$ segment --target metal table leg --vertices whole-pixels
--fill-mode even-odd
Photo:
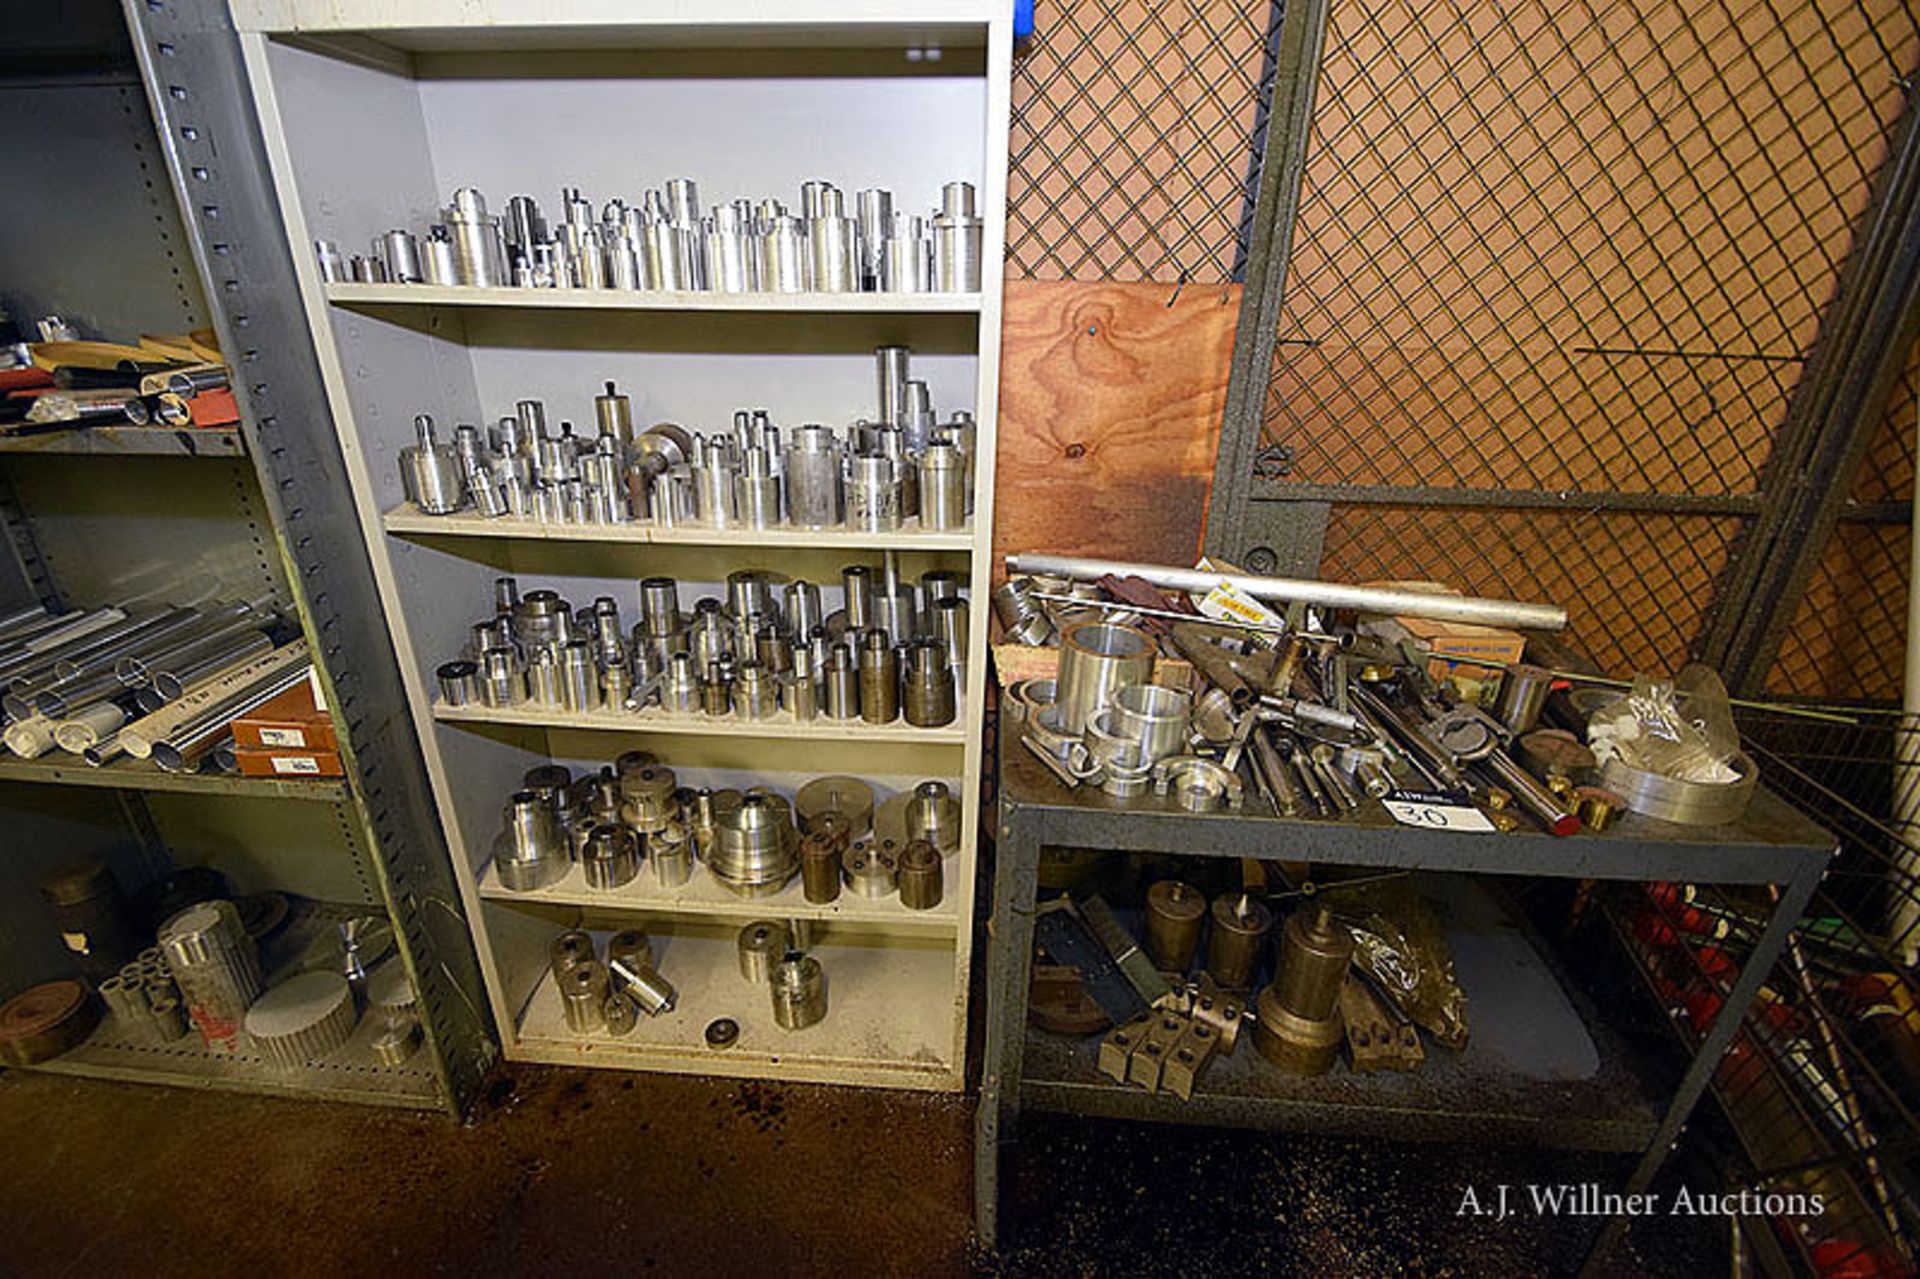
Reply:
[[[981,1096],[976,1118],[975,1161],[975,1212],[977,1236],[989,1248],[997,1243],[999,1167],[1002,1146],[1013,1140],[1019,1110],[1040,845],[1036,821],[1003,797],[994,879],[994,904],[989,926],[986,999],[987,1021]]]
[[[1824,874],[1824,865],[1810,864],[1790,881],[1708,1032],[1689,1065],[1656,1132],[1625,1187],[1628,1196],[1644,1193],[1680,1136],[1682,1130],[1755,1001],[1764,980],[1772,970]],[[1601,1229],[1581,1271],[1582,1276],[1598,1275],[1609,1252],[1618,1244],[1627,1226],[1625,1217],[1614,1217]]]

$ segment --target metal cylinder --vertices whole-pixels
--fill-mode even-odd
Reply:
[[[824,904],[837,900],[841,889],[842,859],[847,844],[842,831],[813,830],[804,837],[799,847],[804,896],[809,903]]]
[[[1187,691],[1151,684],[1134,684],[1116,690],[1110,708],[1110,723],[1117,735],[1140,744],[1147,762],[1153,762],[1185,751],[1190,730],[1192,699]]]
[[[891,531],[900,528],[902,497],[893,460],[885,456],[867,455],[852,458],[846,495],[846,522],[854,529],[864,532]]]
[[[809,219],[808,228],[812,289],[821,292],[859,292],[858,228],[855,220],[842,216],[823,215]]]
[[[1030,579],[1016,577],[1004,582],[992,592],[991,601],[996,616],[1007,638],[1014,643],[1035,646],[1047,644],[1056,634],[1055,626],[1038,599],[1034,598],[1035,587]]]
[[[579,713],[594,711],[600,709],[599,681],[590,643],[583,638],[568,642],[561,650],[562,703],[567,711]]]
[[[814,956],[801,956],[796,958],[784,959],[773,968],[769,981],[774,1021],[785,1030],[796,1031],[815,1025],[825,1017],[827,1009],[827,991],[824,969]]]
[[[885,243],[880,287],[885,291],[900,293],[925,293],[933,290],[933,243],[926,220],[917,216],[895,215],[893,233]]]
[[[133,958],[139,950],[140,929],[106,862],[89,859],[68,866],[41,881],[38,889],[61,939],[84,977],[99,983]]]
[[[648,837],[648,861],[651,862],[657,884],[665,888],[676,888],[684,885],[691,879],[695,857],[695,845],[686,826],[677,821]]]
[[[907,416],[906,385],[909,379],[910,348],[903,346],[881,346],[875,349],[876,368],[877,420],[881,423],[896,426],[903,426]]]
[[[558,935],[550,941],[548,950],[550,971],[556,979],[578,966],[593,963],[596,958],[595,942],[591,934],[580,930],[569,930]]]
[[[244,1028],[245,1011],[263,991],[257,953],[232,902],[214,899],[191,906],[168,919],[157,932],[158,947],[192,1021],[210,1051],[229,1055],[249,1048]]]
[[[936,442],[928,445],[922,453],[919,462],[919,500],[921,527],[931,531],[952,531],[964,528],[966,517],[965,460],[954,445]]]
[[[774,965],[784,958],[791,945],[791,936],[787,926],[777,921],[762,920],[749,923],[740,930],[737,937],[737,958],[741,976],[751,983],[760,984],[767,982]]]
[[[1097,621],[1070,625],[1063,634],[1057,680],[1058,722],[1061,732],[1077,736],[1094,713],[1110,705],[1120,688],[1149,682],[1157,649],[1152,637],[1138,628]]]
[[[824,426],[809,424],[795,429],[786,453],[787,510],[792,523],[804,528],[818,529],[838,526],[844,520],[844,504],[841,448],[832,431]]]
[[[613,934],[609,939],[607,949],[607,961],[610,968],[618,963],[631,967],[652,967],[654,960],[650,937],[645,931],[638,929],[627,929]]]
[[[418,283],[424,280],[424,273],[417,241],[411,232],[404,229],[396,229],[383,234],[375,242],[375,251],[380,254],[385,264],[389,280],[398,283]]]
[[[528,788],[515,792],[504,807],[501,831],[496,835],[491,850],[495,874],[502,887],[512,891],[528,891],[551,885],[567,875],[571,862],[569,846],[553,795]]]
[[[677,1002],[677,990],[658,970],[649,966],[637,967],[618,962],[612,969],[622,994],[649,1016],[659,1016],[673,1010]]]
[[[1253,1043],[1263,1056],[1287,1073],[1309,1075],[1324,1073],[1333,1064],[1343,1032],[1337,1001],[1354,949],[1353,933],[1334,919],[1331,909],[1323,905],[1293,913],[1283,927],[1273,983],[1263,989],[1258,999]]]
[[[841,570],[845,627],[849,632],[864,630],[874,625],[873,600],[874,591],[873,570],[865,565],[849,565]]]
[[[897,869],[897,883],[902,906],[912,910],[927,910],[938,906],[943,897],[943,865],[940,851],[932,842],[921,839],[909,841],[901,853]]]
[[[455,192],[452,206],[443,211],[443,220],[452,243],[456,279],[461,286],[496,287],[512,283],[506,269],[504,242],[499,219],[488,215],[484,195],[470,188],[464,188]]]
[[[944,644],[937,639],[923,639],[908,647],[901,702],[906,723],[918,727],[939,727],[953,722],[957,712],[954,677]]]
[[[781,214],[770,220],[764,229],[762,237],[762,251],[765,268],[763,287],[768,291],[785,293],[804,292],[812,287],[808,238],[801,220]]]
[[[1157,970],[1184,976],[1191,966],[1199,944],[1203,918],[1207,909],[1206,897],[1196,887],[1179,880],[1162,880],[1151,885],[1147,893],[1145,912],[1145,949]]]
[[[1537,725],[1541,712],[1552,689],[1552,671],[1536,665],[1519,663],[1509,666],[1503,673],[1494,710],[1494,716],[1516,736],[1529,732]]]
[[[967,600],[956,595],[950,595],[932,602],[928,624],[924,629],[944,647],[956,686],[964,687],[964,672],[967,665],[969,638],[969,606]]]
[[[741,715],[748,720],[760,721],[772,718],[778,709],[778,686],[776,676],[758,661],[744,662],[739,666],[734,698]]]
[[[571,1032],[582,1035],[605,1031],[607,1027],[605,1008],[609,987],[607,970],[597,961],[588,960],[571,967],[556,977],[565,1023]]]
[[[581,865],[586,888],[593,890],[612,890],[631,882],[638,874],[640,862],[640,847],[638,837],[624,825],[604,824],[593,827],[581,849]]]
[[[1252,990],[1273,920],[1272,912],[1265,904],[1242,892],[1220,895],[1211,905],[1211,928],[1207,945],[1206,970],[1222,989],[1232,992]]]
[[[432,515],[452,514],[465,505],[467,498],[464,472],[455,447],[438,441],[432,418],[423,414],[415,416],[416,443],[401,449],[400,458],[403,486],[407,496],[424,513]]]
[[[770,457],[766,451],[758,448],[748,448],[742,453],[743,465],[735,479],[737,511],[744,526],[753,529],[766,529],[778,527],[782,521],[780,478],[774,474]]]
[[[680,818],[676,776],[670,768],[651,762],[638,766],[619,769],[617,775],[621,819],[636,832],[650,836],[662,831]]]
[[[717,881],[740,896],[755,897],[778,892],[798,870],[798,834],[794,827],[788,800],[771,792],[755,791],[742,795],[736,803],[715,807],[713,851],[707,867]]]
[[[859,650],[859,696],[860,716],[865,722],[877,724],[891,723],[899,716],[899,666],[894,650],[885,631],[868,631]]]
[[[559,658],[555,649],[548,646],[536,650],[526,669],[527,699],[535,706],[558,709],[564,704],[563,683]]]

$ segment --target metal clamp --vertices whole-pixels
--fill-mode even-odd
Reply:
[[[1181,806],[1189,811],[1204,812],[1218,809],[1239,810],[1244,802],[1244,789],[1238,775],[1214,761],[1196,756],[1182,755],[1159,761],[1154,768],[1154,788],[1159,794],[1171,794]]]

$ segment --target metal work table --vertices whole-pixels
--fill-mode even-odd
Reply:
[[[1094,1069],[1096,1039],[1073,1039],[1028,1028],[1027,1005],[1040,855],[1044,847],[1070,847],[1493,875],[1779,886],[1775,910],[1727,997],[1727,1009],[1748,1009],[1836,849],[1833,838],[1771,792],[1758,790],[1741,822],[1714,828],[1683,827],[1623,813],[1604,834],[1561,838],[1530,830],[1503,835],[1415,829],[1398,825],[1375,804],[1340,822],[1280,818],[1251,790],[1244,813],[1189,814],[1157,794],[1121,802],[1092,789],[1067,790],[1020,745],[1016,725],[1000,735],[999,826],[987,970],[987,1028],[981,1101],[976,1122],[976,1221],[980,1237],[991,1245],[999,1229],[999,1165],[1023,1107],[1159,1121],[1448,1139],[1487,1139],[1642,1152],[1626,1193],[1643,1192],[1677,1137],[1741,1022],[1740,1017],[1718,1017],[1663,1111],[1651,1106],[1605,1025],[1591,1026],[1598,1060],[1588,1078],[1529,1079],[1470,1047],[1458,1056],[1439,1048],[1415,1074],[1354,1076],[1342,1065],[1319,1079],[1292,1078],[1272,1068],[1249,1046],[1211,1066],[1191,1101],[1118,1084]],[[1616,1241],[1623,1219],[1606,1225],[1591,1254],[1597,1259]],[[1471,967],[1462,959],[1460,977],[1470,1001],[1476,997]]]

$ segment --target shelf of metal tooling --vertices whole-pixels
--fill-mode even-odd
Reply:
[[[65,756],[56,761],[0,757],[0,781],[204,795],[226,795],[339,803],[351,798],[343,781],[335,780],[310,780],[245,777],[233,774],[167,772],[148,762],[123,758],[95,768]]]
[[[1573,1114],[1560,1139],[1643,1151],[1627,1193],[1643,1191],[1697,1101],[1740,1019],[1722,1017],[1705,1040],[1657,1122],[1649,1123],[1606,1050],[1576,1099],[1559,1080],[1532,1080],[1479,1061],[1472,1049],[1454,1063],[1432,1047],[1425,1068],[1429,1079],[1289,1078],[1258,1061],[1249,1043],[1207,1076],[1194,1105],[1152,1097],[1091,1071],[1091,1040],[1074,1046],[1028,1030],[1027,1003],[1041,849],[1058,846],[1475,874],[1586,879],[1774,884],[1782,888],[1773,916],[1727,996],[1730,1008],[1750,1005],[1836,848],[1833,838],[1769,791],[1758,789],[1743,819],[1720,827],[1682,827],[1626,813],[1603,833],[1560,838],[1529,830],[1504,835],[1402,828],[1375,805],[1342,822],[1281,818],[1249,787],[1246,811],[1194,814],[1157,794],[1125,802],[1084,787],[1069,791],[1022,747],[1017,725],[1000,736],[999,832],[988,960],[986,1050],[976,1136],[976,1217],[981,1237],[992,1242],[999,1229],[999,1161],[1023,1106],[1135,1117],[1363,1133],[1391,1130],[1407,1135],[1540,1138],[1545,1126]],[[1521,1113],[1536,1107],[1538,1124]]]
[[[376,1057],[370,1043],[384,1030],[384,1016],[363,1014],[345,1045],[302,1067],[282,1067],[248,1049],[233,1053],[213,1052],[193,1029],[175,1041],[156,1042],[124,1026],[109,1012],[87,1040],[58,1057],[24,1068],[49,1073],[132,1082],[425,1109],[441,1104],[440,1089],[428,1051],[418,1050],[406,1061],[389,1067]],[[327,927],[353,918],[384,917],[377,910],[310,901],[294,901],[284,931],[260,946],[267,987],[306,968],[308,951]],[[402,962],[391,953],[381,964]]]
[[[238,427],[177,428],[124,425],[98,425],[21,433],[0,433],[0,453],[111,456],[144,456],[234,458],[245,454],[244,439]]]
[[[937,314],[977,314],[983,305],[980,293],[819,293],[736,292],[450,286],[411,284],[330,283],[325,287],[327,301],[340,306],[459,306],[545,310],[724,312],[809,315],[842,314],[900,315]]]
[[[816,529],[790,528],[755,529],[681,525],[670,527],[639,523],[604,525],[552,524],[530,519],[506,517],[490,519],[467,510],[449,515],[424,514],[413,503],[404,503],[383,515],[385,530],[397,535],[539,541],[789,549],[828,549],[938,551],[969,551],[975,542],[972,527],[953,531],[929,531],[919,528],[917,518],[899,529],[876,533],[842,528]]]
[[[524,703],[513,707],[494,707],[478,704],[455,706],[436,701],[432,706],[433,717],[442,723],[511,725],[530,727],[687,736],[738,737],[826,741],[844,744],[915,744],[956,747],[967,743],[967,731],[959,722],[941,727],[916,727],[900,721],[878,725],[857,719],[840,720],[823,717],[810,721],[796,721],[790,712],[780,711],[764,719],[673,714],[653,708],[640,711],[612,710],[573,711]]]

